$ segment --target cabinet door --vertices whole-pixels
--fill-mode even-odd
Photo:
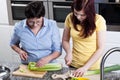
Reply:
[[[0,24],[9,24],[8,15],[8,6],[7,8],[8,4],[8,2],[11,0],[0,0],[0,6],[1,4],[0,9],[0,17],[1,21],[0,19]]]

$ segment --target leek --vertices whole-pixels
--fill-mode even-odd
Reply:
[[[113,71],[120,70],[120,65],[116,64],[116,65],[109,66],[104,68],[104,72],[107,73]],[[98,69],[96,70],[87,71],[85,74],[85,75],[89,75],[100,74],[100,69]]]

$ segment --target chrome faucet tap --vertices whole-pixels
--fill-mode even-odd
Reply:
[[[120,52],[120,47],[115,47],[113,48],[112,48],[106,52],[101,61],[100,68],[101,72],[100,70],[100,80],[104,80],[104,64],[108,56],[112,53],[118,51]]]

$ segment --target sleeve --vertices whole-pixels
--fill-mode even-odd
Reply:
[[[106,31],[106,22],[104,18],[100,15],[97,15],[96,24],[96,31]]]
[[[64,25],[65,23],[65,27],[70,28],[71,22],[72,24],[71,19],[72,13],[69,13],[66,18],[65,21]]]
[[[18,30],[17,29],[18,25],[16,23],[15,25],[15,29],[14,27],[13,33],[11,37],[10,44],[10,46],[15,45],[19,45],[20,41],[19,36],[16,34],[18,34]]]
[[[52,33],[52,52],[57,51],[61,53],[62,51],[62,47],[61,42],[59,29],[57,25],[56,21],[53,21],[52,25],[50,26],[54,26],[52,30],[53,30]]]

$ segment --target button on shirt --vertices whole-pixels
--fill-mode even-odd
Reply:
[[[14,45],[20,44],[21,48],[27,52],[28,54],[28,60],[24,61],[21,62],[23,63],[27,63],[31,61],[35,61],[35,62],[39,60],[41,58],[49,55],[55,51],[57,51],[61,53],[61,46],[60,37],[59,30],[57,26],[55,21],[47,19],[48,18],[44,18],[44,23],[42,27],[38,33],[36,34],[38,35],[34,35],[33,33],[26,23],[26,19],[21,21],[20,22],[15,24],[14,32],[12,37],[11,40],[10,44],[11,46]]]

